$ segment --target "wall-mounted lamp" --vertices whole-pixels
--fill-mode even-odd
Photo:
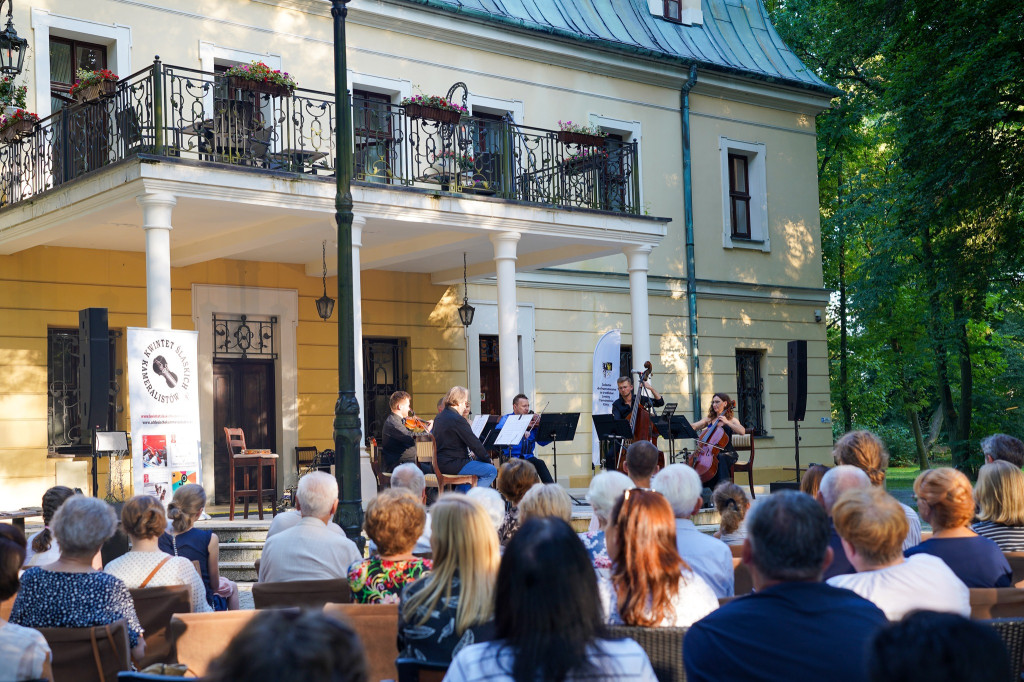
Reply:
[[[815,322],[820,323],[822,320],[822,312],[820,309],[816,309],[815,308],[814,313]]]

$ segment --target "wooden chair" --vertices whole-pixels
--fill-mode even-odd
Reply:
[[[398,658],[395,662],[398,673],[397,682],[442,682],[450,663],[425,661],[413,658]]]
[[[1015,682],[1020,682],[1022,669],[1024,665],[1024,618],[1000,618],[981,621],[997,631],[1006,646],[1010,656],[1011,668],[1011,674],[1010,681]]]
[[[200,677],[206,674],[209,664],[224,651],[234,636],[246,626],[259,612],[254,610],[237,610],[231,611],[204,613],[176,614],[172,617],[169,629],[172,653],[176,662],[185,664],[191,672]]]
[[[1024,617],[1024,590],[1013,587],[1006,588],[970,588],[971,619],[1015,618]]]
[[[421,434],[414,434],[413,437],[416,444],[416,461],[422,470],[425,464],[427,468],[433,470],[433,465],[434,451],[436,448],[436,443],[432,435],[427,433]],[[439,488],[439,484],[437,476],[433,473],[425,473],[425,482],[427,488]]]
[[[370,444],[368,449],[371,468],[377,484],[377,492],[380,492],[390,487],[391,473],[383,471],[382,450],[378,445],[375,439],[371,439]]]
[[[754,437],[750,434],[743,435],[732,435],[731,442],[736,452],[745,451],[749,451],[749,458],[745,461],[737,461],[730,469],[730,478],[735,484],[735,472],[745,472],[748,477],[748,484],[752,500],[756,498],[753,481],[753,466],[755,455]]]
[[[321,608],[328,603],[351,603],[352,597],[347,578],[337,579],[293,581],[283,582],[255,583],[252,588],[254,603],[257,609],[289,607],[312,607]]]
[[[1021,583],[1024,582],[1024,552],[1003,552],[1013,572],[1013,582],[1016,587],[1024,587]]]
[[[131,670],[129,642],[126,624],[123,619],[110,624],[83,628],[36,628],[45,638],[53,653],[52,668],[54,682],[102,682],[115,679],[118,672]]]
[[[397,679],[397,671],[395,663],[397,655],[398,619],[398,604],[337,604],[331,603],[324,606],[324,613],[350,624],[362,640],[367,662],[369,680]]]
[[[751,575],[748,566],[742,562],[741,558],[733,557],[734,577],[734,595],[741,596],[753,592],[753,584]]]
[[[686,677],[683,661],[683,653],[684,639],[687,628],[669,627],[610,626],[609,631],[611,638],[630,638],[637,642],[646,653],[659,682],[685,682]]]
[[[240,497],[244,499],[244,519],[248,518],[250,497],[255,497],[258,510],[258,519],[263,520],[263,501],[265,497],[271,498],[272,512],[276,517],[277,498],[276,483],[276,474],[277,454],[247,454],[243,429],[224,427],[229,459],[229,520],[233,520],[236,498]],[[267,490],[263,489],[264,467],[269,469],[273,486]],[[236,487],[236,468],[242,468],[242,490]],[[255,468],[256,488],[252,487],[251,476]]]
[[[145,655],[142,660],[137,662],[140,670],[154,663],[164,663],[173,662],[172,657],[171,644],[167,632],[172,616],[178,613],[191,613],[190,587],[183,585],[151,587],[130,590],[137,614],[144,633],[146,645]]]
[[[310,468],[315,461],[319,450],[314,446],[304,446],[300,447],[295,447],[296,469],[297,475],[301,477],[306,469]]]
[[[476,486],[478,477],[474,475],[448,475],[441,472],[437,462],[436,442],[432,434],[427,433],[414,436],[417,442],[417,462],[424,462],[431,466],[440,492],[458,485],[465,485]],[[429,461],[420,455],[423,451],[429,451]],[[429,448],[421,448],[420,442],[429,442]]]

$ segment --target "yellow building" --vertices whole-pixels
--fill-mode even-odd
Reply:
[[[437,399],[453,384],[469,386],[475,414],[508,412],[513,394],[526,393],[538,410],[582,413],[575,441],[558,446],[558,478],[578,484],[591,474],[591,363],[596,340],[609,329],[622,329],[624,371],[652,360],[656,387],[688,417],[706,410],[715,390],[738,397],[741,419],[757,430],[757,482],[792,477],[794,435],[786,410],[786,341],[808,341],[808,407],[801,434],[801,462],[825,460],[831,445],[830,411],[817,193],[815,118],[834,94],[781,43],[758,0],[547,1],[499,11],[493,3],[434,0],[355,0],[348,11],[348,61],[355,136],[355,309],[365,436],[379,428],[391,390],[408,390],[418,413],[432,415]],[[47,456],[74,451],[78,428],[75,359],[79,309],[108,308],[114,368],[125,364],[124,328],[142,326],[198,331],[204,485],[223,487],[221,426],[245,423],[250,446],[280,452],[279,488],[294,482],[296,446],[330,447],[337,382],[337,316],[321,321],[314,300],[335,291],[333,42],[330,3],[317,0],[156,0],[152,2],[36,0],[16,4],[13,22],[30,47],[20,81],[28,84],[28,108],[43,119],[30,133],[0,145],[0,482],[4,508],[33,504],[55,482],[83,482],[84,465]],[[225,69],[257,60],[291,74],[300,87],[291,93],[252,93],[229,81]],[[121,77],[112,97],[78,105],[68,95],[78,67],[111,69]],[[401,102],[416,95],[446,95],[468,110],[453,123],[435,123]],[[127,390],[115,372],[110,411],[114,426],[127,429]],[[560,133],[560,121],[580,122],[605,137],[570,139]],[[229,341],[241,325],[267,344],[244,352]],[[465,295],[477,311],[467,328],[456,313]]]

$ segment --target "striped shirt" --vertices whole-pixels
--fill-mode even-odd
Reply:
[[[1024,551],[1024,526],[1009,526],[989,521],[983,521],[973,524],[972,528],[977,534],[990,539],[996,543],[1003,552],[1013,552]]]

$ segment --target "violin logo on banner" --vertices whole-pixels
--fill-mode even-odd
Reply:
[[[152,399],[160,404],[172,404],[187,398],[192,378],[192,367],[187,350],[170,338],[160,338],[149,343],[143,350],[141,360],[141,377],[143,385]]]

